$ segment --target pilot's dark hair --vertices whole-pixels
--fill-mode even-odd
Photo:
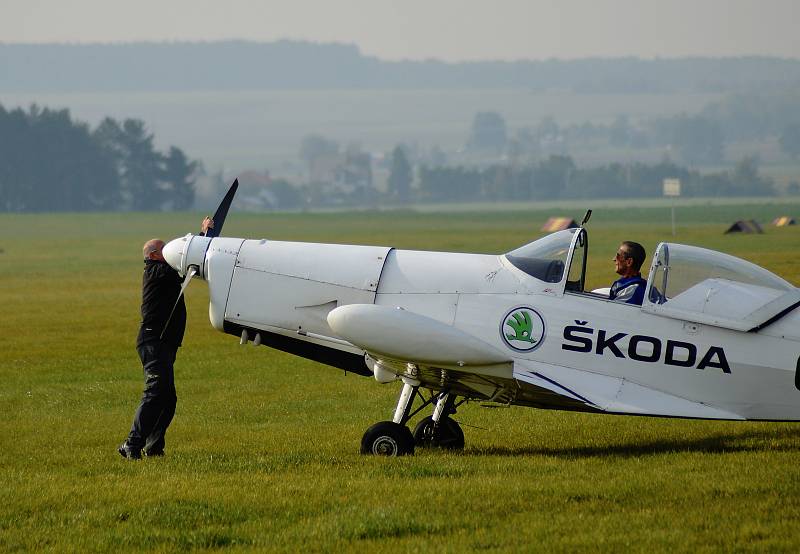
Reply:
[[[633,260],[633,269],[639,271],[646,258],[646,253],[644,247],[640,244],[636,242],[630,241],[623,241],[622,244],[624,246],[628,249],[630,256]]]

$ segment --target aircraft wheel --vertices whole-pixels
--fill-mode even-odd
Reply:
[[[367,454],[392,457],[414,454],[414,438],[410,431],[406,426],[395,423],[391,421],[384,421],[375,424],[366,431],[361,442],[361,454]]]
[[[413,434],[416,445],[422,448],[436,447],[449,450],[463,450],[465,443],[463,431],[457,422],[448,417],[442,418],[437,428],[435,428],[432,417],[428,416],[419,422],[416,427]]]

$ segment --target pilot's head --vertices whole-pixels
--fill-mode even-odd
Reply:
[[[151,239],[144,244],[143,249],[143,256],[145,260],[165,261],[162,251],[165,243],[160,239]]]
[[[639,275],[641,267],[644,262],[646,255],[644,248],[638,243],[631,241],[623,241],[620,245],[614,258],[615,268],[616,273],[624,277]]]

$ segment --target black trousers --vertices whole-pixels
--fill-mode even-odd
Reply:
[[[130,449],[144,449],[146,453],[158,453],[164,450],[166,431],[174,416],[177,399],[174,381],[174,363],[178,348],[159,342],[150,342],[137,347],[144,371],[145,385],[140,404],[136,411],[132,427],[127,442]]]

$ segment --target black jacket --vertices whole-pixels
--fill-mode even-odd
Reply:
[[[149,342],[162,340],[167,344],[176,348],[181,345],[186,323],[186,310],[183,296],[178,303],[162,339],[159,338],[180,292],[182,281],[178,273],[165,262],[147,259],[145,263],[143,277],[141,310],[142,320],[137,340],[137,347]]]

